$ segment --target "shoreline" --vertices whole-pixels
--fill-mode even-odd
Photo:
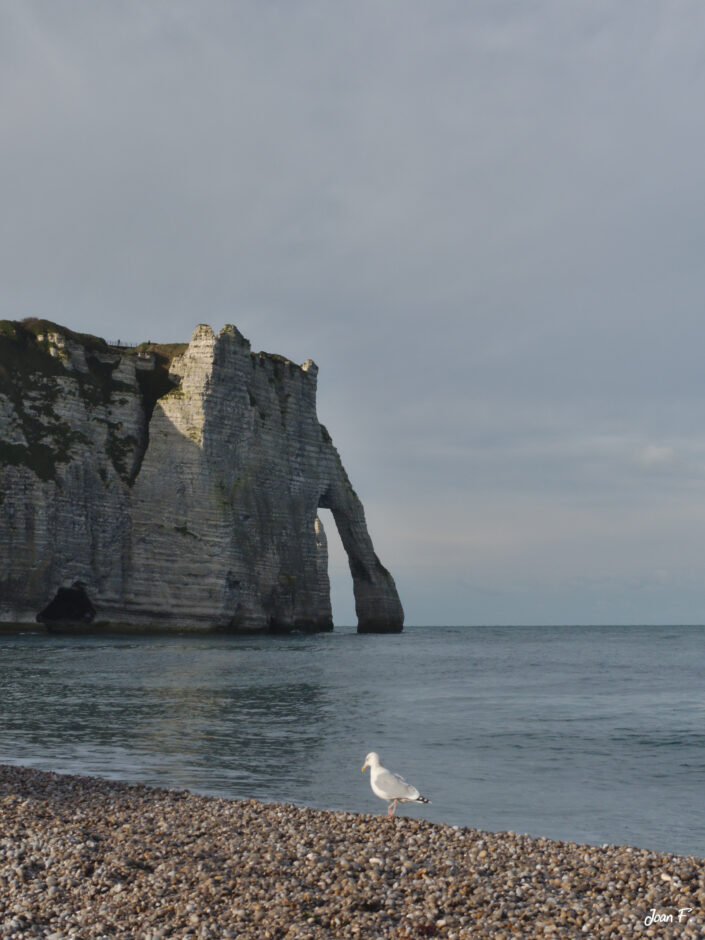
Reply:
[[[705,867],[701,859],[621,846],[595,847],[507,833],[489,833],[410,818],[308,809],[292,805],[201,796],[183,791],[0,765],[0,937],[21,940],[86,940],[208,938],[408,938],[590,937],[702,937],[705,933]]]
[[[35,635],[46,637],[151,637],[164,637],[183,636],[212,638],[216,637],[255,638],[269,636],[314,635],[333,632],[332,630],[320,631],[295,630],[276,632],[266,630],[256,631],[237,631],[219,626],[195,626],[187,624],[176,625],[172,623],[149,622],[149,623],[101,621],[88,624],[63,624],[59,625],[34,622],[12,621],[0,621],[0,636]]]

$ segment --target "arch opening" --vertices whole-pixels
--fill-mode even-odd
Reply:
[[[326,535],[328,552],[328,573],[330,584],[330,595],[334,626],[336,629],[348,627],[355,627],[357,623],[353,590],[353,584],[347,554],[344,548],[331,510],[320,506],[316,512],[322,524]]]

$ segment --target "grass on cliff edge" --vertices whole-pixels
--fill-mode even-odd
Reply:
[[[174,388],[168,373],[173,358],[185,350],[188,344],[166,344],[144,343],[135,348],[113,347],[100,337],[74,331],[45,319],[31,318],[21,321],[0,320],[0,390],[12,403],[21,422],[27,446],[0,441],[0,463],[26,465],[45,481],[54,477],[57,463],[67,463],[71,458],[71,446],[83,438],[56,415],[52,407],[59,393],[55,380],[66,374],[65,361],[68,355],[51,355],[52,344],[44,336],[55,332],[85,350],[88,373],[73,371],[71,376],[79,383],[84,400],[95,406],[108,403],[114,393],[131,391],[132,387],[114,378],[113,371],[124,356],[135,356],[142,352],[152,352],[155,358],[155,368],[135,370],[148,425],[157,400]],[[117,472],[128,482],[133,482],[129,458],[136,442],[123,439],[119,427],[109,425],[109,451]],[[36,414],[37,398],[29,394],[40,380],[41,384],[42,416]],[[25,406],[34,397],[31,407]]]
[[[38,318],[27,318],[20,321],[0,320],[0,341],[6,339],[25,350],[35,347],[48,352],[48,341],[38,341],[39,334],[57,333],[83,346],[86,352],[96,352],[107,353],[119,351],[121,355],[136,355],[141,352],[152,352],[157,356],[166,360],[168,364],[178,355],[184,352],[189,343],[159,343],[145,342],[135,347],[113,347],[103,338],[90,334],[77,332],[49,320]]]

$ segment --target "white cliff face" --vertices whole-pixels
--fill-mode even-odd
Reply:
[[[15,335],[0,336],[0,559],[0,620],[33,620],[60,589],[81,580],[99,621],[252,631],[332,629],[325,534],[316,513],[319,507],[331,508],[350,561],[360,630],[391,631],[402,629],[403,614],[392,578],[375,556],[362,509],[328,435],[316,417],[316,365],[309,360],[300,367],[279,356],[252,353],[249,344],[234,327],[227,327],[216,337],[208,326],[197,326],[189,345],[166,366],[159,353],[125,352],[55,327],[33,338],[15,324]]]
[[[90,581],[97,594],[119,590],[125,556],[124,547],[129,518],[129,489],[126,483],[138,460],[145,422],[134,365],[106,349],[88,350],[65,336],[39,334],[34,345],[29,338],[14,343],[1,333],[0,370],[0,619],[32,620],[70,571],[72,578]]]

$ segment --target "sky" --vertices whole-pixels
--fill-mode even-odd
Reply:
[[[198,323],[233,324],[259,349],[319,364],[318,409],[363,503],[377,553],[395,577],[409,624],[705,623],[705,120],[705,4],[700,0],[439,0],[188,2],[181,0],[3,0],[0,17],[0,318],[42,317],[113,340],[186,341]],[[326,512],[335,623],[355,623],[351,578]]]

